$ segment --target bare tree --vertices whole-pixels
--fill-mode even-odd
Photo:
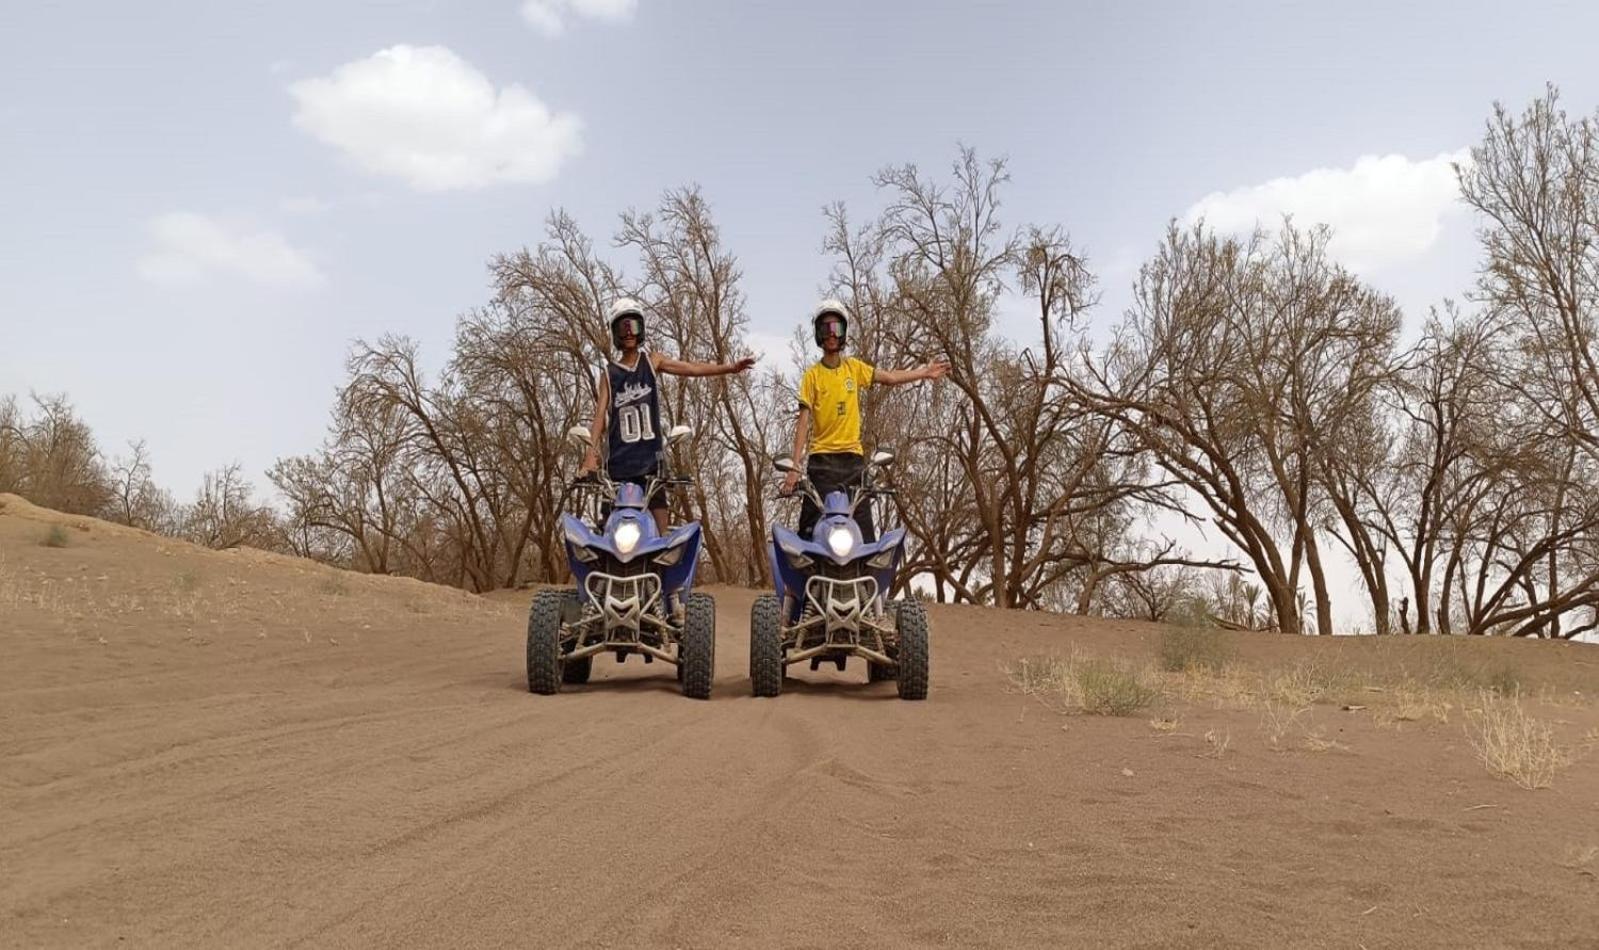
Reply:
[[[1589,459],[1599,461],[1599,269],[1599,116],[1572,121],[1559,107],[1557,90],[1552,86],[1517,119],[1497,103],[1482,143],[1472,150],[1472,162],[1458,169],[1463,198],[1484,217],[1479,234],[1485,255],[1478,290],[1485,305],[1514,322],[1531,371],[1506,381],[1539,411],[1551,433],[1572,440]]]
[[[1387,377],[1400,314],[1390,300],[1362,285],[1326,257],[1327,229],[1299,230],[1286,222],[1274,240],[1259,232],[1244,241],[1216,236],[1201,224],[1184,231],[1173,225],[1158,253],[1140,272],[1133,307],[1104,361],[1087,361],[1091,382],[1075,387],[1084,404],[1133,431],[1162,467],[1205,503],[1223,534],[1248,556],[1263,584],[1279,628],[1298,634],[1304,613],[1297,600],[1302,569],[1311,576],[1318,632],[1332,633],[1330,601],[1318,535],[1325,501],[1318,476],[1353,426],[1365,424],[1373,392]],[[1279,529],[1287,535],[1286,553],[1279,542]]]
[[[170,493],[161,488],[155,483],[147,445],[143,439],[129,442],[130,455],[113,458],[110,474],[113,496],[107,514],[111,519],[127,525],[163,534],[174,534],[178,525],[176,504]]]
[[[927,573],[937,596],[1001,605],[1092,611],[1108,579],[1188,559],[1172,545],[1138,544],[1131,536],[1138,511],[1154,506],[1176,511],[1171,479],[1155,478],[1126,429],[1086,409],[1071,396],[1069,362],[1083,334],[1083,314],[1095,302],[1094,279],[1063,229],[1033,227],[1009,233],[999,219],[1000,197],[1008,178],[1003,161],[982,162],[971,149],[961,150],[948,182],[935,181],[911,165],[886,169],[876,179],[889,204],[876,224],[853,228],[842,206],[830,208],[827,247],[835,256],[834,291],[850,299],[861,319],[858,347],[870,360],[891,363],[944,355],[952,362],[953,393],[925,387],[869,402],[869,428],[896,433],[912,449],[896,477],[898,511],[915,539],[905,573]],[[996,307],[1013,285],[1036,310],[1037,345],[1019,348],[994,328]]]
[[[696,186],[667,192],[653,213],[624,213],[616,244],[637,252],[645,276],[640,290],[655,321],[655,338],[685,358],[727,363],[747,352],[744,336],[748,321],[736,258],[723,246],[709,206]],[[675,421],[692,423],[697,431],[686,452],[695,477],[695,507],[707,517],[704,532],[707,552],[720,579],[763,585],[771,574],[765,552],[766,509],[763,491],[768,477],[767,450],[756,415],[755,380],[744,374],[673,384],[663,407]]]
[[[241,466],[236,462],[206,473],[192,505],[183,512],[181,533],[186,539],[211,548],[226,549],[245,545],[267,549],[274,548],[275,527],[271,510],[253,500],[251,483],[243,476]]]
[[[77,416],[66,395],[32,395],[35,413],[31,418],[24,418],[13,396],[0,401],[0,491],[19,493],[38,505],[71,514],[100,515],[112,501],[112,484],[89,426]]]

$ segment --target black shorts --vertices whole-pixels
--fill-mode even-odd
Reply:
[[[807,464],[807,477],[819,496],[825,497],[830,491],[847,491],[853,499],[864,478],[865,460],[862,455],[854,453],[814,453],[809,456]],[[867,499],[856,508],[855,519],[865,542],[876,541],[871,499]],[[809,540],[821,512],[807,496],[802,503],[798,532],[804,540]]]

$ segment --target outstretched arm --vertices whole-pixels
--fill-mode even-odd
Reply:
[[[950,370],[950,365],[946,360],[936,359],[928,362],[919,367],[908,370],[893,370],[882,368],[876,369],[873,376],[873,383],[891,386],[923,380],[938,380]]]
[[[679,376],[698,377],[727,375],[742,372],[754,366],[756,361],[754,357],[748,356],[726,363],[708,363],[674,359],[657,354],[655,367],[657,371]]]

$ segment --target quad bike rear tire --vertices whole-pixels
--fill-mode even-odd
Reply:
[[[899,698],[906,700],[925,700],[929,686],[929,628],[925,609],[919,600],[906,599],[899,602],[895,612],[896,619],[898,672],[897,683]]]
[[[714,664],[716,629],[716,616],[714,599],[710,594],[694,592],[686,597],[684,625],[678,652],[678,672],[681,691],[684,696],[696,699],[708,699],[711,694],[714,675]]]
[[[535,694],[552,695],[559,692],[564,676],[564,672],[560,652],[560,630],[566,591],[542,590],[536,593],[529,611],[526,654],[529,690]]]
[[[783,650],[779,622],[779,602],[775,594],[767,593],[757,597],[751,609],[749,659],[752,695],[759,697],[775,697],[781,694],[784,676]]]

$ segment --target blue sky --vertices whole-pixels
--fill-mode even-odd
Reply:
[[[205,470],[237,459],[263,489],[267,466],[318,443],[349,340],[393,330],[420,338],[432,364],[444,357],[455,316],[487,298],[487,258],[538,241],[546,213],[565,206],[595,238],[608,238],[619,211],[652,205],[665,188],[700,183],[740,261],[758,339],[784,338],[812,304],[829,265],[820,252],[823,204],[842,198],[864,215],[877,207],[868,177],[888,162],[944,169],[960,141],[1011,161],[1007,222],[1062,223],[1089,253],[1105,287],[1101,323],[1116,319],[1134,271],[1170,219],[1200,214],[1232,227],[1286,210],[1339,225],[1345,261],[1400,300],[1414,325],[1428,304],[1467,289],[1476,260],[1471,219],[1454,200],[1447,161],[1477,140],[1495,98],[1520,108],[1554,81],[1570,111],[1589,114],[1599,100],[1599,6],[1575,3],[1019,3],[594,0],[290,3],[5,3],[0,16],[0,392],[67,391],[111,453],[133,438],[147,438],[160,480],[186,498]]]

